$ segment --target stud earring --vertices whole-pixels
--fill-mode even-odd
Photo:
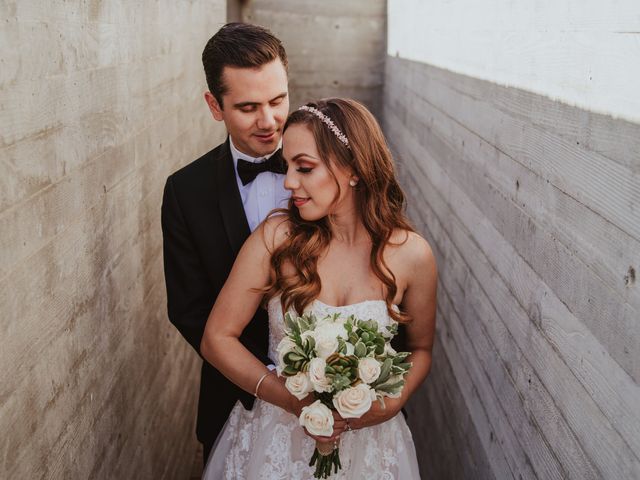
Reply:
[[[349,182],[349,183],[351,187],[355,187],[357,185],[357,181],[353,179],[352,178]]]

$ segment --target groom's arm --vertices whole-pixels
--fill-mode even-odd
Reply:
[[[161,219],[163,236],[163,252],[168,311],[170,321],[201,357],[200,346],[206,323],[218,293],[211,284],[186,224],[174,187],[172,177],[168,177],[163,196]],[[240,341],[266,365],[271,365],[271,361],[267,356],[266,345],[257,345],[248,336],[242,335]]]
[[[163,236],[163,248],[164,266],[167,295],[168,315],[171,322],[200,356],[200,345],[206,321],[215,300],[214,293],[185,222],[174,188],[172,177],[168,177],[165,187],[162,205],[161,219]]]

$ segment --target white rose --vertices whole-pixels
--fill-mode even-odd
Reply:
[[[375,391],[371,389],[368,385],[362,383],[356,386],[348,388],[336,394],[333,399],[333,404],[340,415],[344,418],[359,418],[371,408],[372,401],[376,398]]]
[[[381,370],[381,364],[375,359],[370,357],[366,357],[359,360],[358,367],[358,375],[361,380],[366,384],[370,384],[377,380],[380,374]]]
[[[302,372],[298,372],[295,376],[291,376],[286,378],[285,386],[291,394],[300,400],[304,399],[313,389],[312,385],[307,374]]]
[[[315,358],[310,361],[309,366],[308,374],[311,382],[316,392],[330,392],[332,388],[330,380],[326,377],[325,373],[326,363],[324,359],[320,358]]]
[[[292,351],[296,346],[295,342],[288,337],[286,335],[280,342],[277,347],[278,359],[278,373],[280,374],[282,370],[285,366],[284,361],[284,356],[288,353]]]
[[[330,436],[333,432],[334,419],[332,411],[319,400],[310,405],[303,407],[299,420],[301,426],[305,427],[310,434],[318,436]]]
[[[326,359],[328,356],[337,351],[338,347],[338,337],[347,338],[347,333],[344,327],[340,324],[328,322],[316,327],[314,336],[316,344],[315,345],[316,355],[321,358]]]

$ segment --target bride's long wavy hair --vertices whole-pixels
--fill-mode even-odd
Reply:
[[[330,98],[306,104],[317,109],[332,120],[348,139],[350,149],[346,147],[327,126],[314,114],[305,110],[294,111],[287,119],[283,131],[292,125],[305,124],[313,134],[320,157],[331,173],[338,187],[338,192],[334,201],[340,197],[340,186],[334,172],[332,163],[353,172],[360,179],[355,187],[356,209],[372,243],[370,258],[371,269],[383,284],[386,291],[385,299],[390,316],[401,323],[409,320],[406,315],[392,308],[397,291],[396,278],[385,262],[383,255],[385,246],[389,243],[394,229],[415,231],[404,214],[405,198],[403,192],[395,177],[392,157],[379,125],[373,115],[360,103],[350,99]],[[302,218],[297,207],[290,201],[287,209],[275,211],[287,215],[289,222],[288,236],[272,253],[271,260],[272,274],[271,283],[265,288],[265,301],[280,293],[283,311],[287,311],[291,306],[298,312],[302,312],[321,292],[321,280],[317,271],[318,259],[327,249],[332,238],[331,215],[315,221],[308,221]],[[293,274],[285,274],[285,265],[293,266]]]

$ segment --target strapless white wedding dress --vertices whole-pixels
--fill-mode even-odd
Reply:
[[[252,410],[246,411],[240,402],[236,404],[218,438],[208,461],[202,478],[206,480],[286,480],[304,480],[313,479],[314,468],[308,465],[315,447],[315,441],[305,434],[296,417],[278,407],[257,399]],[[419,479],[418,465],[412,435],[401,412],[400,413],[391,419],[379,425],[342,433],[340,441],[340,455],[342,467],[331,479],[358,480],[406,480]],[[317,300],[309,308],[319,317],[338,312],[347,316],[352,314],[362,319],[374,319],[382,325],[388,325],[394,321],[388,315],[385,301],[379,300],[367,301],[340,307],[329,306]],[[279,299],[274,297],[269,303],[269,358],[277,359],[276,347],[285,335],[283,315]]]

